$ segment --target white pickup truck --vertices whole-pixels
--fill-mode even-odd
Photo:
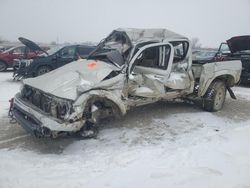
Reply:
[[[162,100],[189,99],[198,99],[202,101],[203,108],[208,111],[217,111],[222,108],[225,100],[226,92],[228,90],[232,98],[235,98],[231,88],[239,81],[242,67],[241,62],[237,60],[235,61],[212,62],[205,64],[192,64],[192,59],[191,46],[188,38],[165,29],[116,29],[108,37],[101,41],[97,47],[89,56],[87,60],[78,60],[53,71],[38,77],[23,80],[23,86],[20,93],[16,94],[13,105],[13,113],[17,122],[27,130],[39,137],[56,137],[62,134],[72,135],[76,133],[85,138],[96,136],[98,123],[101,119],[113,116],[117,117],[125,115],[130,108],[147,104]]]

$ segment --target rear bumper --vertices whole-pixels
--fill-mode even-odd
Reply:
[[[35,106],[29,103],[28,103],[20,98],[20,94],[19,93],[15,96],[13,106],[13,114],[17,122],[28,132],[35,135],[35,136],[44,137],[52,136],[55,137],[60,133],[65,132],[72,133],[76,132],[80,130],[84,123],[83,121],[78,121],[71,123],[57,119],[52,117],[48,114],[45,113]]]

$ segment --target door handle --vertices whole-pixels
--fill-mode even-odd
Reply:
[[[155,75],[154,77],[158,79],[164,79],[164,77],[163,76]]]

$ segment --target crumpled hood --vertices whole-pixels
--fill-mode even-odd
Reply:
[[[231,39],[227,40],[227,43],[231,52],[233,53],[242,51],[246,50],[250,50],[250,35],[246,35],[244,36],[240,36],[232,37]]]
[[[23,82],[25,84],[38,89],[46,93],[48,93],[58,97],[74,100],[78,97],[78,90],[80,87],[81,92],[94,88],[95,85],[99,83],[114,70],[119,70],[118,68],[110,64],[101,61],[89,60],[81,59],[68,64],[48,73],[34,78],[24,79]]]

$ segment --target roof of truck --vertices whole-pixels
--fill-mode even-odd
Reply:
[[[143,40],[158,40],[160,41],[168,39],[187,39],[187,37],[181,35],[167,29],[160,28],[154,29],[147,29],[129,28],[119,28],[115,30],[118,31],[125,32],[130,39],[132,43],[136,43]]]

